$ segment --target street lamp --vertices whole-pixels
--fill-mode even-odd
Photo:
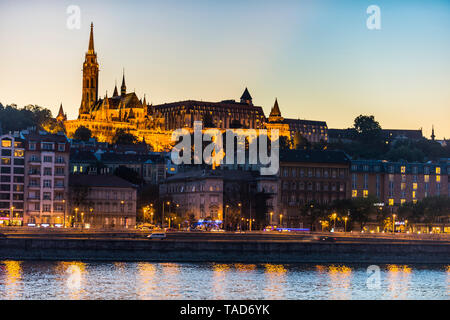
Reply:
[[[229,205],[226,205],[225,214],[223,220],[224,230],[226,231],[227,228],[226,223],[226,218],[228,214]]]
[[[270,225],[272,225],[272,222],[273,212],[270,212]]]
[[[74,221],[75,219],[78,220],[78,214],[79,208],[77,207],[73,210],[75,210],[75,216]]]
[[[164,221],[165,205],[165,204],[170,205],[170,203],[168,200],[167,202],[163,202],[163,206],[162,217],[161,222],[163,228]]]
[[[280,221],[280,225],[282,228],[282,222],[283,214],[281,214],[279,215]]]
[[[337,214],[335,213],[334,212],[332,216],[334,220],[334,223],[333,230],[337,229],[336,228],[336,220]]]
[[[241,218],[239,228],[240,231],[242,231],[242,217],[241,219],[242,211],[242,204],[240,203],[238,203],[239,211],[239,217]]]
[[[393,234],[395,234],[395,219],[396,215],[394,213],[393,215]]]
[[[10,219],[9,223],[11,227],[12,225],[12,221],[14,214],[13,216],[13,212],[15,208],[14,206],[11,206],[10,215]]]
[[[344,217],[345,227],[344,228],[344,232],[346,232],[346,226],[348,218],[349,217]]]
[[[67,227],[66,226],[66,202],[64,198],[62,201],[64,205],[64,209],[63,222],[63,228]]]

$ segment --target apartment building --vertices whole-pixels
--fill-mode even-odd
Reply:
[[[1,158],[0,167],[0,226],[20,226],[23,224],[24,202],[24,140],[13,135],[0,135],[0,154]]]
[[[70,146],[64,134],[53,134],[43,131],[32,131],[26,130],[21,132],[25,140],[25,195],[24,224],[27,226],[39,226],[62,227],[66,218],[68,189],[69,165],[69,160]]]
[[[392,162],[377,160],[354,160],[351,164],[351,183],[352,197],[367,197],[370,195],[377,197],[383,204],[391,208],[391,212],[395,212],[400,205],[406,202],[415,202],[429,196],[450,195],[449,182],[450,166],[445,162],[410,163],[404,162]]]
[[[71,227],[118,229],[134,228],[136,221],[137,190],[136,186],[125,180],[113,175],[96,175],[74,174],[69,177],[70,193],[68,201],[69,204],[68,209],[69,217],[66,224]]]
[[[300,216],[300,211],[305,205],[310,203],[325,204],[338,200],[346,199],[350,196],[349,179],[349,172],[350,160],[344,152],[334,151],[294,150],[288,150],[280,154],[279,187],[279,192],[278,197],[279,201],[280,213],[285,217],[283,225],[298,227],[302,227],[304,222]]]

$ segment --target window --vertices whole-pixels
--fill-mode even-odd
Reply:
[[[45,204],[43,206],[43,212],[50,212],[51,210],[51,205]]]
[[[53,162],[53,158],[50,156],[44,156],[44,162],[50,163]]]
[[[392,199],[389,199],[389,206],[394,206],[394,199],[390,198]]]
[[[429,175],[424,175],[424,182],[427,183],[429,182]]]
[[[43,142],[42,145],[41,144],[43,150],[52,150],[54,149],[54,145],[53,143]]]
[[[412,194],[412,198],[415,199],[416,197],[416,191],[413,191]]]
[[[441,179],[440,175],[437,175],[436,178],[436,182],[439,183],[440,183]]]
[[[36,143],[32,142],[30,142],[29,145],[29,150],[36,150]]]
[[[413,190],[417,190],[418,188],[418,184],[417,183],[413,183]]]
[[[47,188],[51,188],[52,182],[51,184],[51,180],[44,180],[44,187]]]
[[[9,139],[3,139],[1,144],[3,148],[11,148],[12,146],[12,141]]]
[[[64,152],[65,150],[65,144],[58,144],[58,151],[60,152]]]
[[[43,195],[43,200],[51,200],[51,193],[47,192],[44,192]]]
[[[368,196],[368,190],[363,190],[363,194],[364,198],[367,198]]]
[[[44,169],[44,175],[49,176],[53,175],[52,174],[52,168],[47,167],[45,168]]]
[[[436,174],[439,175],[441,174],[441,168],[440,167],[436,167]]]
[[[402,205],[407,201],[405,199],[401,199],[400,203],[401,201],[401,205]]]
[[[358,191],[356,190],[352,190],[352,197],[355,198],[357,197],[358,193]]]
[[[406,166],[401,166],[401,173],[404,174],[406,173]]]
[[[15,150],[14,152],[14,156],[19,158],[23,158],[24,156],[24,151],[22,150]]]
[[[2,158],[1,160],[1,164],[4,165],[10,165],[11,163],[11,159],[9,158]]]

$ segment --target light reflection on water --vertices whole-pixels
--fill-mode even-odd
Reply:
[[[368,265],[304,264],[281,265],[273,264],[166,263],[157,263],[60,262],[0,261],[0,299],[191,299],[195,300],[212,299],[387,299],[450,299],[450,265],[413,266],[409,265],[380,265],[380,287],[369,289],[366,285]]]

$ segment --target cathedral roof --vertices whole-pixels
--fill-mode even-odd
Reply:
[[[105,99],[108,99],[109,107],[109,109],[119,109],[121,104],[125,109],[134,108],[142,108],[144,107],[140,100],[138,99],[137,95],[133,92],[134,93],[130,93],[123,95],[125,96],[115,96],[110,98],[106,97]],[[101,99],[96,102],[92,108],[92,111],[96,111],[100,109],[103,103],[104,99]]]

